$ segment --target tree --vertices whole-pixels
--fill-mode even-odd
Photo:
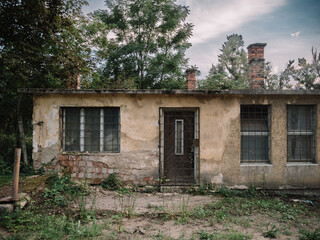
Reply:
[[[185,51],[192,45],[188,42],[193,28],[192,24],[185,22],[189,12],[187,7],[175,4],[175,0],[106,0],[107,10],[99,10],[94,14],[110,27],[114,38],[110,37],[108,47],[98,51],[97,55],[104,56],[104,63],[103,76],[106,87],[126,87],[142,89],[145,88],[179,88],[185,83],[184,70],[188,61],[185,57]]]
[[[1,86],[0,97],[5,100],[0,102],[0,107],[4,114],[4,119],[0,122],[3,131],[12,131],[17,128],[17,125],[11,124],[16,118],[19,128],[23,151],[23,160],[27,163],[26,151],[24,140],[23,115],[31,121],[32,98],[21,94],[17,94],[17,88],[42,87],[65,87],[67,80],[71,75],[73,77],[81,73],[88,71],[89,55],[90,51],[85,45],[85,41],[81,33],[76,27],[77,22],[80,18],[81,9],[82,5],[86,3],[84,0],[64,0],[60,1],[46,0],[34,1],[36,0],[5,0],[0,2],[0,58],[1,63],[0,68],[0,78]]]
[[[278,74],[272,74],[272,65],[270,62],[266,62],[265,67],[265,85],[266,89],[272,90],[285,89],[289,89],[293,86],[290,83],[292,73],[294,72],[293,63],[295,61],[289,61],[286,67],[283,71]]]
[[[248,87],[248,63],[246,51],[243,49],[244,43],[242,36],[243,35],[234,34],[227,36],[227,41],[223,43],[221,50],[220,48],[221,54],[218,55],[218,63],[215,67],[213,64],[207,77],[201,84],[200,88],[205,85],[213,89],[240,89]]]
[[[301,87],[305,89],[320,89],[320,52],[318,56],[317,49],[312,48],[312,62],[310,63],[309,64],[305,58],[298,58],[298,62],[297,66],[293,68],[291,75],[293,78],[300,86]],[[293,65],[293,63],[295,61],[291,61]]]

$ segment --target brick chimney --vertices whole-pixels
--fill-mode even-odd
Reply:
[[[187,76],[187,89],[190,90],[195,90],[196,88],[196,69],[192,68],[186,70]]]
[[[264,47],[268,44],[264,43],[253,43],[255,44],[251,44],[247,47],[248,51],[248,55],[249,73],[249,88],[252,89],[258,88],[262,89],[265,88],[264,81],[264,60],[265,62],[264,55]]]
[[[73,76],[69,76],[67,83],[67,88],[70,89],[80,89],[80,74]]]

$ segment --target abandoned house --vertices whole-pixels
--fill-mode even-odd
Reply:
[[[136,184],[190,185],[213,183],[229,186],[252,185],[277,189],[282,188],[320,188],[320,90],[265,90],[263,77],[265,44],[259,43],[248,46],[249,56],[250,89],[242,90],[207,91],[196,90],[195,72],[191,70],[187,71],[188,90],[127,90],[33,89],[19,90],[25,93],[32,93],[34,98],[33,125],[33,159],[36,169],[44,165],[53,171],[69,171],[72,177],[84,178],[97,182],[107,178],[109,174],[114,173],[127,183]]]

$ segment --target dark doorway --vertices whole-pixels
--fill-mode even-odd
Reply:
[[[162,130],[163,157],[162,172],[163,170],[162,176],[163,184],[168,185],[188,185],[196,183],[197,173],[197,165],[196,161],[197,157],[198,138],[197,111],[193,110],[165,109],[162,114],[163,118],[162,121],[163,125]]]

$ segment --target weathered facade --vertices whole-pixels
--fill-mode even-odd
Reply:
[[[165,91],[161,90],[140,90],[136,91],[126,90],[67,90],[29,89],[24,92],[34,94],[33,131],[33,158],[35,167],[39,168],[44,164],[54,171],[69,171],[73,177],[84,178],[99,182],[111,173],[115,173],[126,182],[134,184],[171,184],[176,185],[213,183],[228,185],[262,186],[272,188],[320,188],[320,91],[290,90],[275,91],[255,90],[208,91],[188,90]]]

